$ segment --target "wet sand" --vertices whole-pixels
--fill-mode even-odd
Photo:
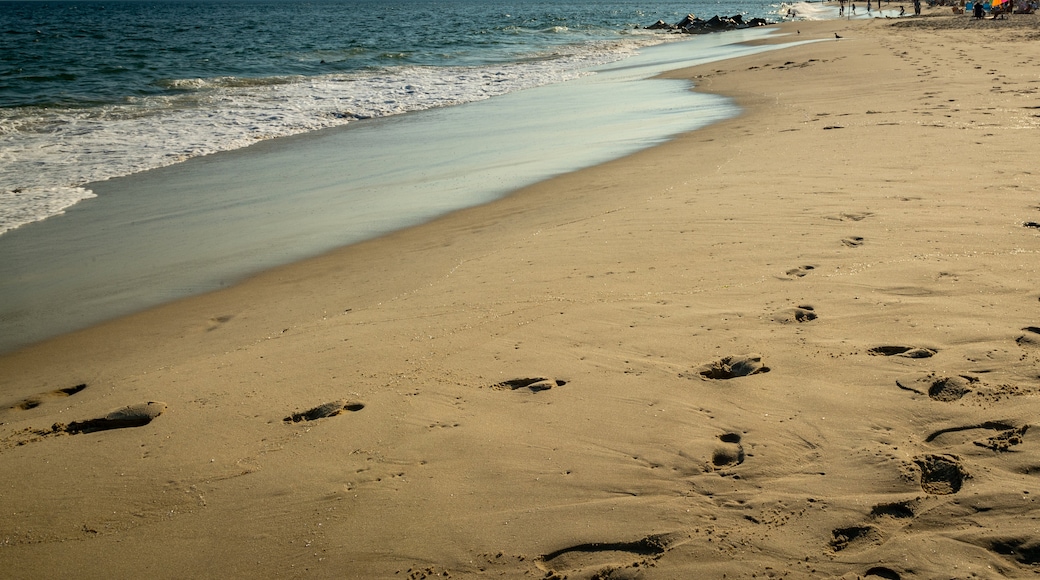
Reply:
[[[1040,563],[1036,526],[1040,339],[1037,275],[1040,212],[1031,149],[1036,124],[1040,44],[1032,16],[978,24],[965,17],[932,16],[911,21],[839,21],[788,25],[798,37],[820,42],[668,73],[737,100],[745,114],[629,157],[530,186],[505,199],[257,276],[242,284],[90,328],[0,358],[0,552],[0,565],[10,577],[76,577],[627,578],[1032,578]]]
[[[364,121],[287,138],[264,140],[249,147],[191,159],[183,163],[87,185],[98,196],[59,215],[0,235],[0,353],[188,296],[228,287],[255,273],[425,222],[447,213],[498,199],[521,187],[629,154],[736,114],[737,106],[721,96],[689,92],[689,80],[646,80],[667,70],[771,49],[739,42],[768,36],[769,29],[756,28],[725,35],[699,35],[688,40],[654,46],[624,60],[594,68],[597,74],[466,104]]]

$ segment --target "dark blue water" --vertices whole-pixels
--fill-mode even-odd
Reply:
[[[673,23],[689,12],[775,16],[776,3],[759,0],[659,2],[646,1],[446,0],[398,0],[234,1],[223,0],[200,2],[0,2],[0,107],[91,105],[118,103],[129,96],[141,97],[165,94],[171,89],[170,81],[187,78],[236,77],[246,79],[293,75],[310,76],[404,65],[439,66],[477,66],[508,63],[550,53],[556,47],[608,40],[662,18]]]

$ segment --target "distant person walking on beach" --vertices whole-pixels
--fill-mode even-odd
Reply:
[[[985,14],[983,5],[981,0],[975,0],[973,7],[973,17],[976,19],[983,19]]]
[[[914,0],[914,11],[917,16],[921,15],[921,1],[919,0]]]

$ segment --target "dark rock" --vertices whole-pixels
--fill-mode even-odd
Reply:
[[[645,29],[650,30],[672,30],[676,27],[661,20],[658,20],[657,22],[649,26],[645,27]]]
[[[724,18],[717,15],[715,15],[704,24],[707,26],[713,28],[723,29],[731,26],[734,24],[728,18]]]
[[[702,21],[698,18],[693,15],[693,14],[689,14],[674,26],[677,28],[684,28],[690,25]]]
[[[707,20],[696,17],[691,13],[672,26],[661,20],[645,28],[649,30],[670,30],[685,34],[700,34],[762,26],[772,24],[763,18],[755,18],[745,21],[742,15],[738,14],[730,17],[724,17],[717,15]]]

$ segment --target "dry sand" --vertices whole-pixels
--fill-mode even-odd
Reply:
[[[239,286],[71,334],[0,359],[0,567],[5,577],[668,578],[1032,578],[1040,569],[1040,329],[1038,275],[1040,236],[1036,166],[1040,45],[1034,17],[984,23],[941,15],[912,21],[841,21],[792,24],[793,38],[825,41],[673,73],[743,103],[746,114],[640,154],[533,186],[501,201],[256,277]]]

